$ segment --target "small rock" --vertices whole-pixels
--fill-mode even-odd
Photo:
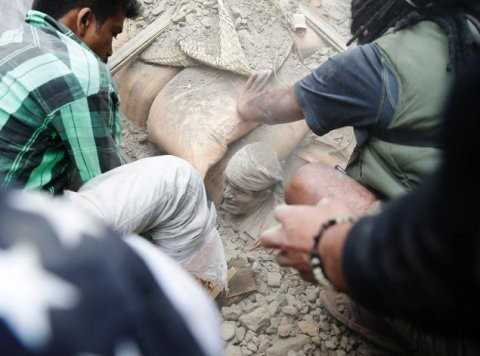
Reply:
[[[336,339],[334,338],[330,338],[326,340],[325,343],[326,348],[330,350],[335,350],[337,348],[338,344]]]
[[[246,303],[243,307],[243,311],[247,313],[251,312],[252,311],[257,308],[257,305],[253,303]]]
[[[270,315],[266,308],[260,307],[248,314],[242,315],[239,320],[245,327],[252,331],[256,332],[263,328],[267,327],[270,323],[269,319]]]
[[[222,337],[224,341],[230,341],[235,335],[235,323],[233,322],[225,322],[222,324],[221,333]]]
[[[276,341],[273,346],[267,350],[266,355],[269,356],[287,356],[289,351],[298,351],[302,349],[304,345],[309,342],[309,337],[302,335],[297,336],[292,338]]]
[[[223,317],[227,320],[238,320],[238,318],[242,315],[242,311],[241,308],[235,305],[234,306],[228,307],[223,307],[222,309],[222,313]]]
[[[246,343],[254,341],[253,342],[257,341],[256,340],[256,336],[255,333],[249,330],[248,330],[246,334],[245,341]]]
[[[165,10],[163,5],[159,5],[161,6],[158,6],[154,9],[152,11],[152,15],[157,17],[158,16],[164,12]]]
[[[346,356],[346,352],[343,350],[337,350],[336,355],[337,356]]]
[[[269,340],[268,336],[264,335],[260,335],[259,337],[259,341],[258,352],[261,353],[265,352],[268,348],[270,344],[270,340]]]
[[[340,331],[337,325],[333,324],[332,323],[331,330],[331,334],[335,336],[339,335],[340,333]]]
[[[259,349],[258,348],[254,343],[251,343],[247,344],[247,349],[253,352],[255,352]]]
[[[297,315],[297,310],[294,306],[288,305],[282,308],[282,312],[287,315],[293,316]]]
[[[268,308],[271,316],[275,316],[277,313],[280,306],[281,305],[277,302],[275,301],[268,304]]]
[[[266,329],[266,333],[270,335],[276,334],[279,326],[280,324],[280,318],[276,317],[272,317],[270,320],[270,326]]]
[[[240,342],[244,340],[246,332],[246,329],[244,327],[240,327],[235,330],[236,339]]]
[[[268,273],[267,278],[267,283],[269,287],[273,287],[276,288],[280,287],[282,277],[280,273],[270,272],[272,273]]]
[[[247,356],[249,356],[253,354],[253,352],[248,349],[249,348],[243,347],[241,349],[242,355]]]
[[[267,295],[266,298],[267,302],[272,302],[276,300],[277,299],[277,295],[276,295],[272,293],[272,294]]]
[[[287,301],[289,305],[296,306],[297,304],[297,298],[293,296],[297,293],[295,292],[297,291],[289,289],[288,293],[286,296]]]
[[[283,338],[289,337],[293,329],[291,324],[289,320],[286,318],[282,318],[282,319],[278,328],[278,335]]]
[[[228,356],[243,356],[242,352],[240,348],[240,347],[230,345],[226,348],[225,353],[225,355]]]
[[[319,332],[319,330],[318,326],[313,323],[305,321],[300,321],[299,323],[298,321],[298,326],[302,332],[302,333],[306,334],[310,336],[317,336]]]
[[[310,309],[308,305],[304,305],[304,306],[300,308],[300,312],[301,314],[305,314],[309,313],[309,311]]]

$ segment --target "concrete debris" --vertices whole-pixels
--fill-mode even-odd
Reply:
[[[229,341],[234,338],[235,334],[235,325],[237,325],[233,322],[225,322],[222,324],[221,333],[222,337],[224,341]]]
[[[248,329],[255,332],[267,327],[270,323],[270,315],[267,308],[261,307],[248,314],[242,315],[238,320]]]
[[[302,349],[304,345],[306,345],[310,340],[308,336],[302,335],[298,335],[298,336],[291,338],[283,340],[278,341],[275,345],[268,349],[266,353],[267,356],[288,356],[288,351],[298,351]]]

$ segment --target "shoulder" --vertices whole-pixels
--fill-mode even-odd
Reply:
[[[320,136],[333,129],[345,126],[365,127],[376,124],[385,116],[390,117],[393,106],[389,104],[396,100],[386,100],[388,97],[386,87],[395,86],[395,79],[382,61],[378,50],[375,45],[371,44],[350,49],[331,58],[302,80],[296,84],[295,89],[296,97],[305,114],[307,121],[314,132]],[[389,103],[388,115],[384,109],[385,103]]]
[[[28,90],[31,94],[42,107],[44,112],[48,114],[55,111],[61,107],[81,98],[87,98],[102,93],[110,93],[115,92],[113,81],[107,68],[92,51],[65,35],[54,31],[47,31],[28,25],[0,37],[0,54],[4,59],[0,66],[0,77],[6,76]]]

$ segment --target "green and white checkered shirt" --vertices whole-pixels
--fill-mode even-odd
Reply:
[[[96,55],[67,28],[42,12],[30,11],[25,24],[19,29],[3,33],[0,39],[0,175],[3,186],[15,184],[31,189],[43,189],[55,193],[61,193],[70,183],[72,176],[83,183],[102,173],[122,165],[122,160],[118,144],[121,135],[119,102],[115,86],[107,68]]]

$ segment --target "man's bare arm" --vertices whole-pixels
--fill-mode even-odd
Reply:
[[[239,97],[237,107],[240,116],[244,121],[262,123],[272,125],[297,121],[303,119],[303,112],[295,96],[293,86],[286,88],[265,90],[272,76],[272,71],[253,74],[250,78]]]

